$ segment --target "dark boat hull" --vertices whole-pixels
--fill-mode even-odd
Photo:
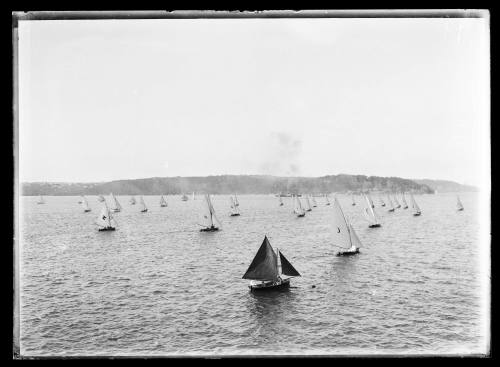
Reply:
[[[88,210],[84,210],[84,212],[90,212],[91,210],[89,208]]]
[[[463,208],[459,209],[457,210],[459,211],[463,211],[465,209]]]
[[[414,213],[413,216],[419,216],[422,214],[420,213]]]
[[[115,228],[113,227],[106,227],[102,228],[99,228],[98,231],[115,231]]]
[[[229,216],[240,216],[240,214],[232,214]]]
[[[147,209],[145,210],[141,210],[142,213],[144,213],[148,211]]]
[[[296,216],[298,217],[305,217],[305,213],[304,214],[300,214]]]
[[[342,251],[337,253],[336,256],[350,256],[360,253],[359,249],[355,250],[357,251]]]
[[[369,228],[376,228],[381,227],[381,224],[372,224],[374,225],[369,225]]]
[[[259,292],[273,290],[278,290],[285,289],[289,288],[290,284],[290,279],[285,279],[285,280],[273,282],[271,281],[263,283],[264,284],[249,285],[250,290]]]
[[[396,210],[394,209],[389,209],[388,212],[393,212]]]
[[[219,230],[220,229],[216,227],[212,227],[210,228],[206,228],[200,229],[200,232],[214,232]]]

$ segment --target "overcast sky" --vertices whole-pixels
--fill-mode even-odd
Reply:
[[[193,19],[146,20],[21,21],[19,31],[19,165],[20,181],[59,181],[80,182],[164,176],[199,176],[223,174],[256,174],[318,176],[338,173],[442,179],[478,185],[489,175],[489,42],[487,19]]]

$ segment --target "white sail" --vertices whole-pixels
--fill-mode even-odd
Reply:
[[[116,198],[113,194],[114,193],[110,193],[112,205],[112,207],[111,209],[115,211],[121,211],[122,208],[120,204]]]
[[[413,194],[410,193],[411,200],[412,204],[412,208],[414,209],[415,213],[421,213],[421,209],[420,208],[416,202],[414,198]]]
[[[311,211],[312,210],[311,205],[307,194],[305,197],[305,206],[307,211]]]
[[[351,239],[352,247],[350,248],[354,250],[360,248],[362,244],[357,235],[353,227],[352,228],[352,224],[349,224],[349,231]]]
[[[234,204],[236,207],[240,205],[239,204],[236,194],[234,194]]]
[[[78,204],[83,204],[83,198],[84,198],[81,194],[79,201],[78,199]]]
[[[130,204],[133,205],[137,204],[136,203],[135,197],[133,195],[130,200]]]
[[[302,215],[306,213],[305,212],[303,208],[299,198],[298,196],[294,196],[294,213],[298,215]]]
[[[142,195],[140,197],[140,203],[141,211],[146,211],[147,209],[147,208]]]
[[[168,205],[163,195],[162,194],[160,201],[160,206],[166,206]]]
[[[457,209],[459,210],[463,210],[464,208],[462,203],[458,195],[457,196]]]
[[[88,202],[86,198],[85,197],[81,197],[83,198],[82,204],[84,209],[84,211],[89,211],[91,210],[88,204]]]
[[[334,241],[335,245],[347,249],[351,248],[353,244],[351,238],[349,231],[349,224],[346,219],[336,196],[333,203],[334,227],[333,225]]]
[[[238,207],[237,207],[235,198],[231,197],[230,198],[230,202],[231,214],[239,214],[239,212]]]
[[[369,193],[368,192],[367,197],[369,201],[369,205],[373,208],[374,206],[373,200],[372,199]]]
[[[409,207],[408,206],[408,205],[405,198],[404,193],[402,193],[402,201],[405,208]]]
[[[208,194],[205,194],[204,197],[205,200],[202,201],[202,223],[206,228],[211,227],[213,226],[213,222],[212,215],[210,208],[210,200]]]
[[[374,210],[368,197],[365,195],[366,202],[367,204],[365,208],[364,209],[365,216],[366,218],[372,225],[379,224],[379,222],[376,214]]]
[[[331,203],[330,202],[328,197],[329,196],[325,194],[325,197],[327,205]]]
[[[394,201],[397,207],[400,207],[401,206],[398,201],[397,199],[397,195],[394,195]]]
[[[98,217],[97,216],[96,224],[100,226],[101,227],[106,228],[114,226],[116,226],[116,223],[109,210],[105,202],[104,203],[104,204]]]
[[[357,204],[355,202],[354,195],[351,195],[352,201],[352,205],[353,205]]]

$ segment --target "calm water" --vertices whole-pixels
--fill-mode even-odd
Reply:
[[[25,355],[82,355],[261,354],[428,353],[483,353],[487,335],[483,327],[485,317],[479,260],[479,223],[476,194],[460,195],[466,211],[456,212],[456,196],[449,194],[415,196],[423,212],[422,217],[413,217],[409,209],[389,213],[374,200],[382,222],[382,228],[369,229],[359,206],[351,206],[350,197],[339,195],[339,200],[363,243],[360,254],[353,257],[334,257],[338,249],[332,246],[332,206],[325,206],[324,198],[317,198],[318,206],[301,219],[293,216],[291,199],[284,198],[285,206],[279,207],[276,197],[264,195],[239,196],[241,217],[229,217],[229,196],[214,196],[213,203],[224,230],[213,233],[200,233],[198,223],[202,197],[182,203],[179,196],[167,196],[168,208],[159,208],[159,196],[144,196],[150,212],[140,214],[138,205],[129,205],[127,196],[117,196],[124,210],[114,215],[119,227],[115,232],[97,232],[94,222],[101,205],[94,196],[87,197],[93,212],[84,213],[76,197],[45,197],[46,205],[36,205],[37,197],[21,197],[21,353]],[[241,279],[266,234],[274,248],[278,247],[303,277],[293,278],[290,291],[257,295],[249,292],[247,280]]]

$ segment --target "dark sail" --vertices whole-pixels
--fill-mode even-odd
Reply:
[[[282,273],[283,275],[292,276],[301,276],[298,272],[284,256],[281,252],[280,250],[279,252],[281,264]]]
[[[244,279],[257,280],[276,280],[278,276],[277,257],[266,236],[255,257],[254,258],[247,271],[242,278]]]

